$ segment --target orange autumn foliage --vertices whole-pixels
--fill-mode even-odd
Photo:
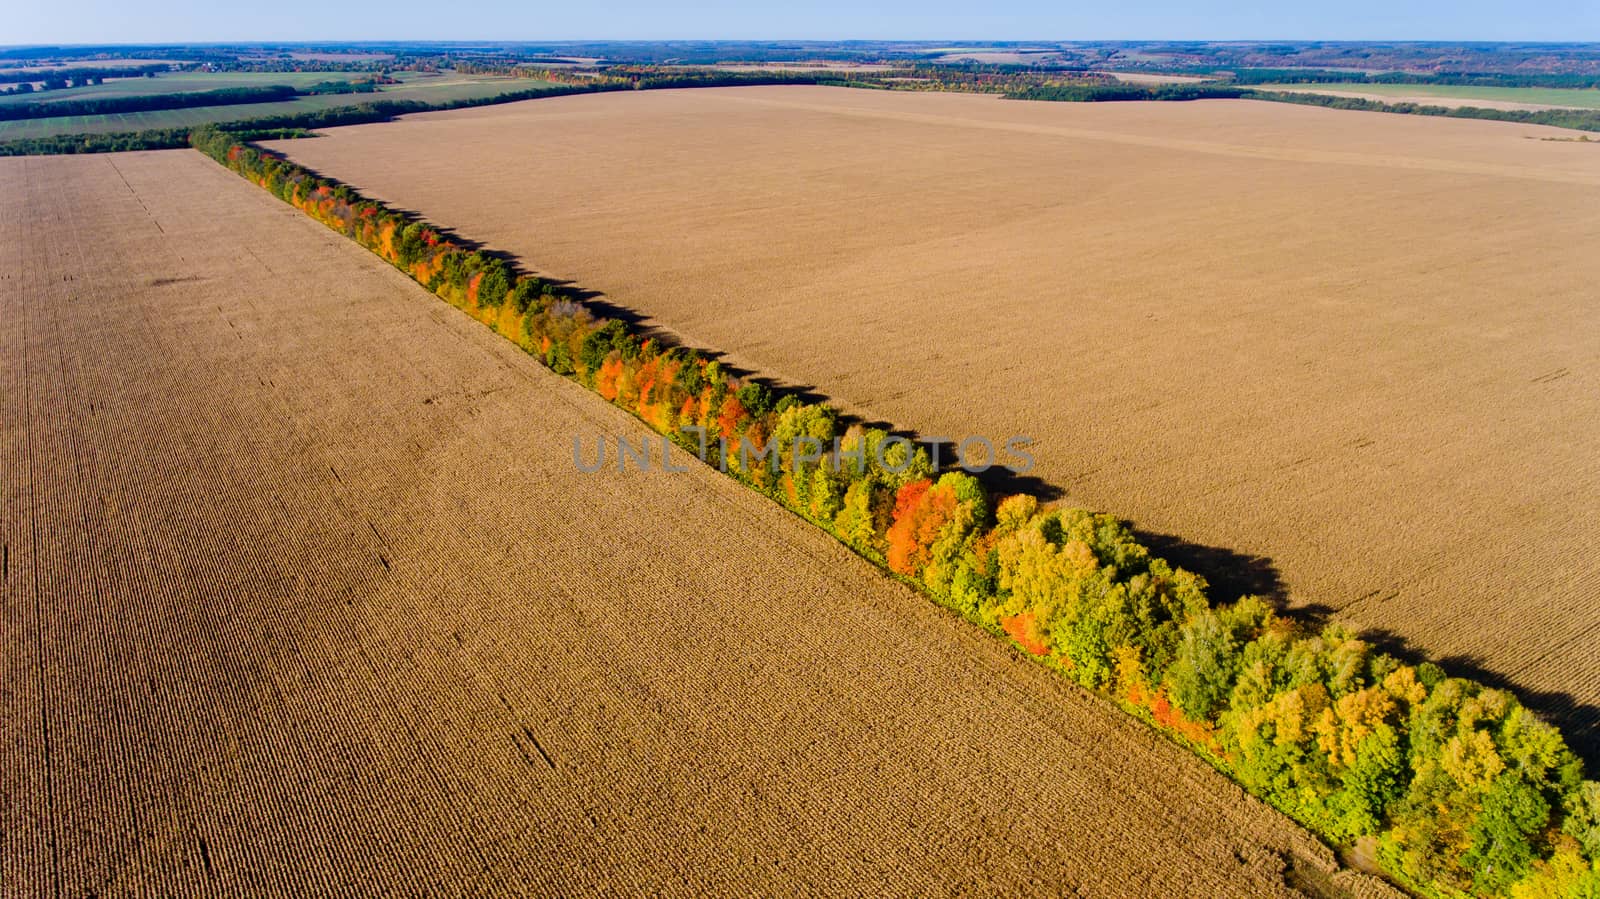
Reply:
[[[1035,656],[1043,656],[1049,653],[1049,647],[1042,632],[1038,626],[1034,613],[1030,610],[999,620],[1005,632],[1026,651]]]
[[[892,524],[885,536],[889,546],[887,560],[891,570],[911,576],[921,570],[928,560],[928,551],[938,539],[941,531],[955,514],[958,502],[953,489],[934,485],[928,478],[904,485],[896,495]]]
[[[638,392],[636,411],[639,416],[660,431],[669,431],[671,423],[671,386],[681,364],[673,360],[663,364],[659,356],[651,356],[640,368],[635,378]]]
[[[620,358],[613,356],[604,361],[596,377],[596,389],[607,401],[615,401],[618,395],[619,387],[619,380],[623,373],[623,363]]]
[[[1146,706],[1157,724],[1178,734],[1193,743],[1215,748],[1215,737],[1212,728],[1204,722],[1200,722],[1189,719],[1179,709],[1172,705],[1165,687],[1146,697]]]
[[[731,439],[737,435],[741,423],[748,418],[748,413],[734,394],[729,393],[722,402],[716,421],[717,430],[721,437]]]
[[[394,223],[386,220],[380,227],[378,234],[377,249],[381,256],[391,263],[398,262],[398,254],[394,245],[394,238],[396,229]]]

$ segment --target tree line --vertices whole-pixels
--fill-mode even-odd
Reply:
[[[305,95],[321,95],[363,93],[371,93],[379,91],[379,81],[371,78],[356,80],[331,80],[318,82],[302,89],[298,92]],[[386,78],[384,83],[399,83],[391,78]]]
[[[1219,83],[1149,85],[1123,84],[1065,84],[1030,86],[1006,91],[1006,99],[1068,102],[1157,101],[1212,99],[1246,99],[1320,106],[1325,108],[1504,121],[1600,132],[1600,110],[1582,109],[1494,109],[1468,106],[1452,107],[1401,102],[1388,102],[1355,97],[1288,91],[1268,91]]]
[[[52,88],[73,85],[79,86],[114,79],[150,76],[171,70],[172,66],[164,63],[117,67],[71,67],[61,68],[0,70],[0,84],[17,84],[38,81]]]
[[[1011,99],[1074,102],[1141,101],[1183,101],[1205,99],[1235,99],[1252,94],[1248,89],[1216,84],[1171,84],[1145,85],[1120,84],[1068,84],[1028,87],[1008,92],[1005,97]]]
[[[1046,506],[1030,495],[994,497],[966,471],[936,470],[925,450],[882,430],[846,423],[833,409],[733,374],[697,351],[638,337],[621,321],[603,319],[564,287],[518,272],[501,258],[462,246],[437,227],[392,210],[214,127],[194,132],[194,147],[387,260],[429,290],[513,341],[556,373],[572,378],[688,448],[697,429],[717,445],[708,461],[797,513],[970,621],[1008,639],[1076,684],[1105,696],[1204,757],[1251,792],[1337,846],[1372,839],[1384,872],[1408,888],[1429,896],[1593,897],[1600,894],[1600,792],[1558,730],[1526,709],[1512,693],[1457,677],[1430,663],[1406,664],[1338,624],[1312,630],[1257,597],[1213,603],[1204,579],[1157,558],[1112,515]],[[724,448],[738,443],[789,446],[804,438],[840,448],[853,463],[838,467],[795,452],[757,461]]]
[[[1252,99],[1320,106],[1327,108],[1428,116],[1439,116],[1500,121],[1550,126],[1587,131],[1600,131],[1600,109],[1494,109],[1468,106],[1452,107],[1401,102],[1387,102],[1354,97],[1307,93],[1252,90],[1246,93]]]
[[[146,95],[96,97],[50,101],[28,101],[0,104],[0,121],[69,116],[98,115],[186,108],[277,102],[292,99],[301,92],[286,84],[248,87],[233,87],[191,92],[176,92]]]
[[[601,85],[611,88],[653,89],[703,87],[813,84],[823,80],[819,73],[786,71],[745,72],[714,69],[688,69],[680,67],[645,64],[607,65],[596,70],[576,71],[568,67],[459,61],[455,66],[456,71],[468,74],[488,74],[539,80],[568,85]]]
[[[1388,72],[1372,73],[1319,69],[1289,68],[1243,68],[1232,70],[1209,67],[1203,73],[1226,78],[1237,84],[1250,85],[1281,83],[1344,83],[1437,85],[1530,88],[1591,89],[1600,88],[1600,76],[1581,74],[1551,73],[1509,73],[1445,71],[1427,73],[1407,72]]]
[[[147,129],[139,131],[61,135],[39,138],[20,138],[0,143],[0,156],[41,155],[62,155],[160,149],[174,149],[190,145],[191,127],[165,129]]]

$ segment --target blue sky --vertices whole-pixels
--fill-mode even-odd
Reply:
[[[1126,3],[1110,0],[1083,2],[952,0],[760,3],[756,0],[676,3],[639,0],[546,3],[509,0],[456,3],[416,0],[351,3],[346,0],[286,0],[241,4],[199,0],[142,3],[137,0],[76,0],[60,3],[30,1],[15,4],[0,20],[0,44],[257,40],[468,39],[524,40],[721,38],[738,39],[1136,39],[1391,39],[1600,41],[1600,0],[1528,0],[1514,3],[1483,0],[1340,0],[1318,3],[1184,0]]]

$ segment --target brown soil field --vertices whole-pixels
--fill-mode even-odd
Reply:
[[[1333,867],[1330,852],[1178,747],[928,604],[769,501],[708,469],[580,475],[572,463],[572,436],[644,439],[644,427],[430,295],[372,255],[192,151],[0,160],[0,474],[4,561],[0,614],[0,882],[6,895],[224,895],[1004,893],[1286,895],[1286,880],[1373,893],[1378,887]]]
[[[1343,616],[1393,648],[1419,650],[1460,672],[1515,685],[1593,757],[1600,688],[1595,546],[1600,537],[1600,303],[1600,156],[1584,144],[1526,139],[1572,132],[1514,124],[1352,112],[1248,101],[1173,103],[1028,103],[968,95],[761,87],[561,98],[408,118],[274,145],[299,162],[583,285],[692,345],[730,352],[731,363],[824,393],[849,412],[944,437],[1032,435],[1037,478],[1071,502],[1128,516],[1168,555],[1220,581],[1218,593],[1263,592]]]

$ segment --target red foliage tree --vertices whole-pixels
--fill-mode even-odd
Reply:
[[[886,535],[888,546],[887,560],[890,568],[900,574],[913,575],[920,566],[921,556],[925,555],[925,546],[918,540],[929,509],[929,495],[934,489],[931,480],[924,478],[904,485],[896,494],[891,524]]]
[[[1034,613],[1030,610],[999,620],[1005,632],[1026,651],[1037,656],[1045,656],[1049,651],[1049,647],[1039,627]]]
[[[732,439],[738,434],[742,424],[749,418],[748,412],[733,393],[729,393],[724,399],[716,420],[716,424],[719,434],[724,438]]]

